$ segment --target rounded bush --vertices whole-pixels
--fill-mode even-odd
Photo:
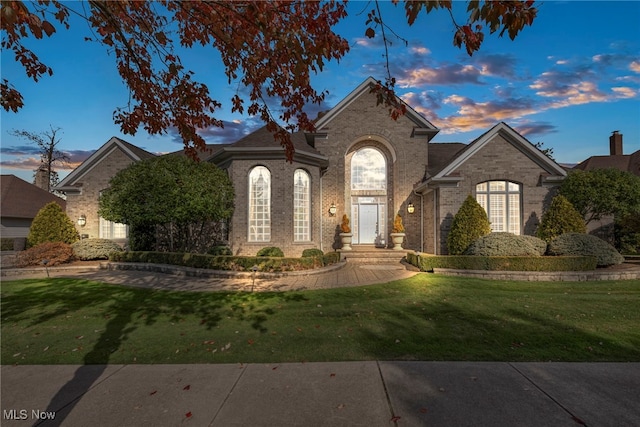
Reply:
[[[450,231],[447,237],[447,246],[450,255],[460,255],[476,240],[480,237],[489,234],[491,230],[490,224],[486,212],[478,202],[470,195],[465,200],[456,214],[453,219]]]
[[[603,267],[618,264],[624,262],[624,257],[618,253],[614,247],[601,239],[593,235],[576,233],[568,233],[557,237],[549,243],[548,250],[548,254],[552,255],[569,256],[575,256],[579,255],[586,256],[592,256],[597,258],[597,267]]]
[[[262,257],[284,257],[284,253],[283,252],[280,248],[276,247],[267,247],[260,249],[257,254],[257,256]]]
[[[72,221],[63,210],[59,204],[55,202],[51,202],[41,208],[32,222],[27,240],[28,247],[33,247],[45,242],[62,242],[71,244],[80,239]]]
[[[546,252],[547,243],[532,236],[522,236],[504,232],[495,232],[479,238],[470,245],[464,253],[466,255],[489,256],[541,256]]]
[[[123,250],[121,246],[111,240],[96,238],[92,238],[90,239],[86,239],[73,243],[72,247],[75,257],[81,260],[89,260],[108,259],[111,252],[119,252]]]
[[[228,246],[212,246],[207,252],[207,254],[217,256],[232,256],[233,254],[231,250]]]
[[[73,250],[71,245],[61,242],[45,242],[21,252],[18,255],[16,263],[16,267],[41,266],[54,266],[70,262],[74,259]]]
[[[310,248],[312,249],[307,249],[303,250],[302,255],[302,257],[314,257],[318,256],[322,257],[324,254],[322,250],[315,248]]]

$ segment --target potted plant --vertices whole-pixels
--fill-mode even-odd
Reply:
[[[352,235],[350,226],[350,222],[348,217],[345,213],[342,218],[342,222],[340,227],[341,231],[339,234],[341,238],[342,248],[343,251],[348,251],[352,250],[351,244],[352,240]]]
[[[393,245],[393,250],[403,250],[402,245],[405,235],[405,229],[403,225],[402,218],[399,213],[395,217],[391,235],[390,235]]]

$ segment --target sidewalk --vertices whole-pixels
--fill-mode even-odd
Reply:
[[[480,362],[369,362],[225,365],[98,365],[76,366],[2,366],[2,426],[177,426],[181,425],[202,426],[382,426],[586,426],[615,427],[640,425],[640,364],[526,363]]]

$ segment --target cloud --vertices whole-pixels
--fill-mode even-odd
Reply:
[[[640,60],[635,60],[637,61],[632,61],[629,65],[629,69],[637,73],[640,73]]]
[[[515,125],[515,129],[522,135],[526,137],[539,136],[558,132],[557,127],[548,122],[542,122],[528,121],[526,120],[521,123],[517,125]]]
[[[235,142],[249,133],[254,130],[247,126],[245,122],[237,120],[231,121],[223,121],[223,127],[217,127],[213,126],[208,128],[198,129],[198,134],[204,138],[207,144],[219,144]],[[183,140],[175,127],[168,130],[168,134],[171,136],[172,142],[182,145],[183,144]]]
[[[632,98],[638,95],[637,91],[631,88],[627,87],[613,87],[612,90],[617,96],[619,98]]]
[[[399,87],[413,87],[427,85],[437,85],[474,84],[483,84],[478,80],[481,75],[481,71],[472,65],[452,64],[448,64],[436,67],[421,67],[405,70],[398,74],[397,81]]]
[[[1,161],[0,164],[3,168],[11,169],[26,170],[36,170],[40,166],[41,162],[39,158],[33,157],[23,157],[15,159]]]
[[[484,76],[515,77],[515,69],[516,59],[513,55],[497,54],[484,54],[486,55],[479,56],[477,62],[480,67],[481,73]]]

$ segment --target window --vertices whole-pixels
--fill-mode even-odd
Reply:
[[[521,234],[521,185],[507,181],[488,181],[476,185],[476,198],[478,202],[486,211],[490,222],[492,231],[497,232],[509,232],[517,235]]]
[[[384,157],[381,152],[373,148],[364,148],[357,151],[353,156],[351,163],[351,186],[352,190],[386,190],[386,162]]]
[[[128,237],[127,228],[126,224],[112,222],[100,217],[99,220],[99,237],[106,239],[125,239]]]
[[[310,178],[308,173],[301,169],[297,169],[294,174],[294,207],[293,211],[294,233],[294,241],[310,241]]]
[[[252,169],[249,175],[249,233],[248,240],[254,242],[263,242],[270,241],[270,172],[266,167],[258,166]]]

